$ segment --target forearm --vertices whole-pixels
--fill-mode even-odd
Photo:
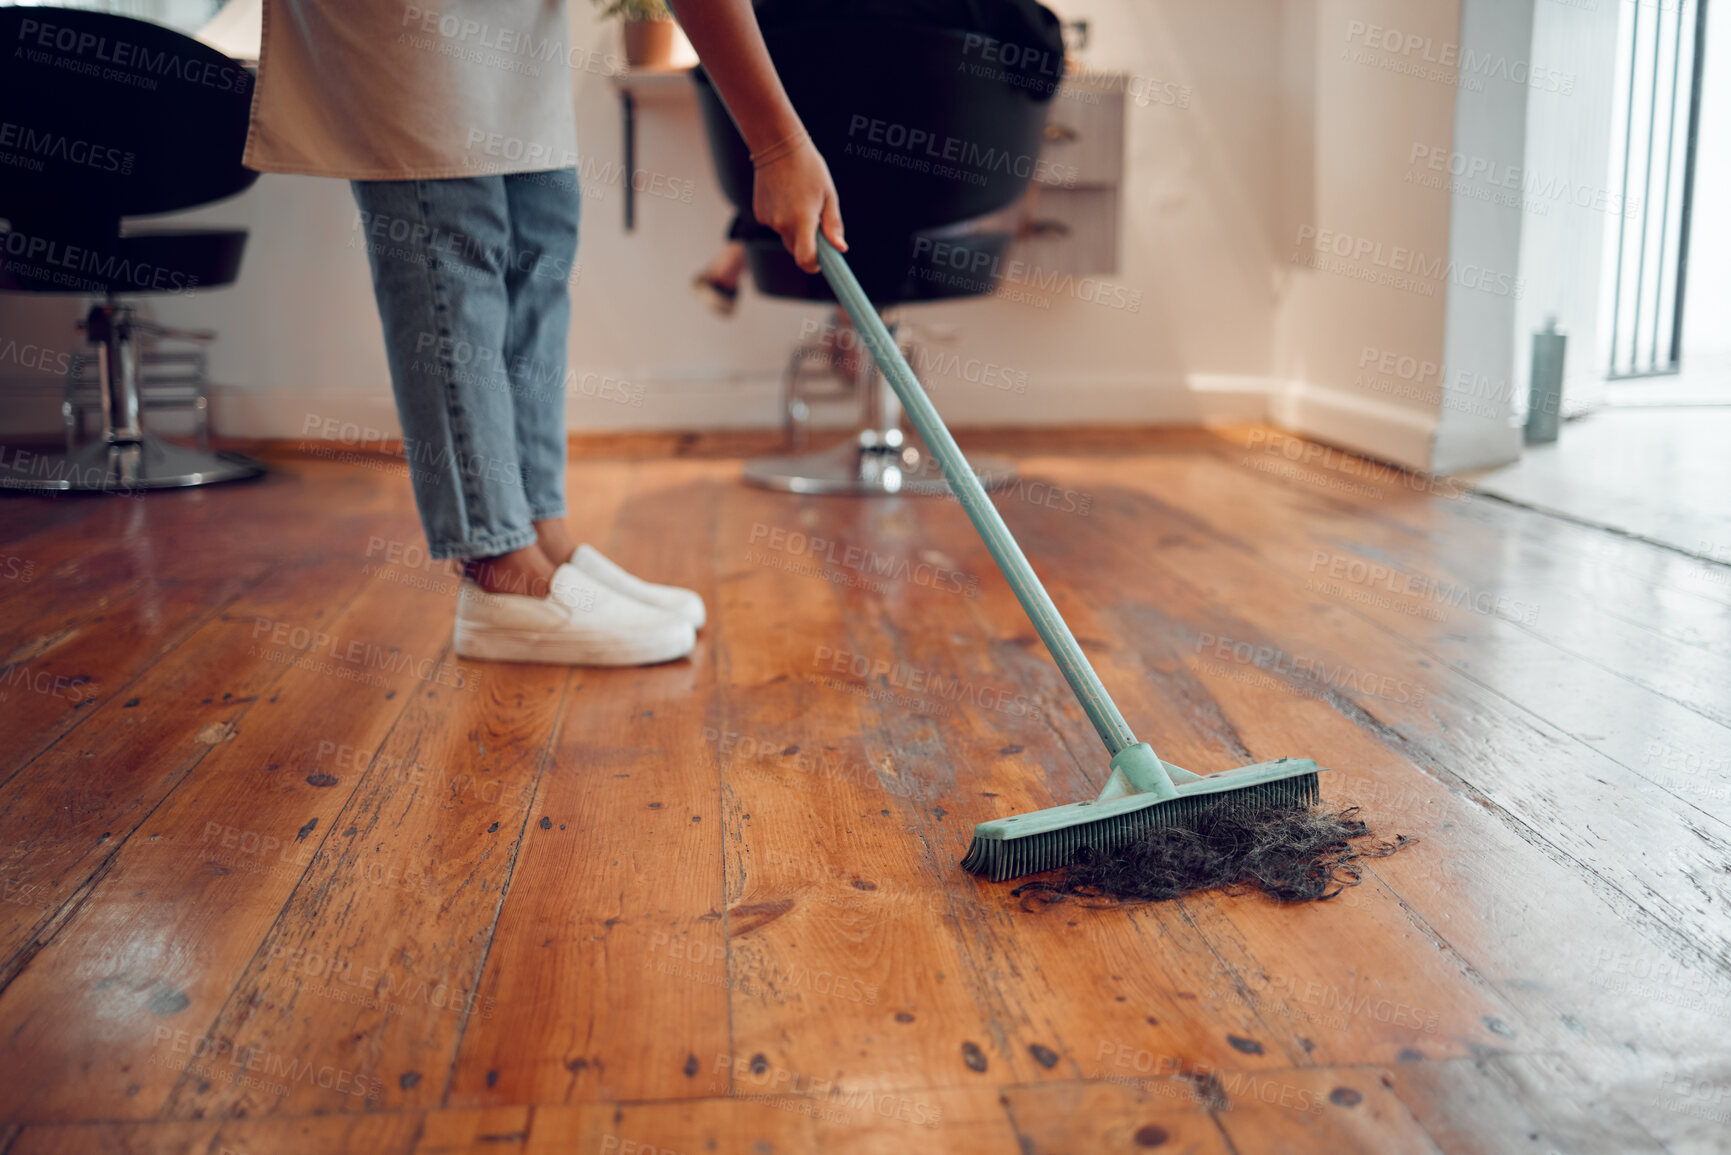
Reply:
[[[751,152],[754,171],[752,206],[754,219],[777,232],[801,269],[812,274],[819,272],[817,238],[818,230],[840,251],[847,251],[836,191],[826,164],[805,130],[775,71],[749,0],[668,0]]]
[[[774,70],[749,0],[670,0],[676,16],[703,63],[706,72],[734,118],[749,149],[758,153],[800,131],[802,125]]]

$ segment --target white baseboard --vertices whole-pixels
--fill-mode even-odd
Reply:
[[[1201,426],[1266,420],[1268,380],[1262,378],[1164,374],[1068,375],[1060,380],[1029,380],[1025,393],[1016,394],[958,381],[935,380],[931,389],[932,398],[948,422],[959,426],[990,427],[1104,425]]]
[[[1335,389],[1300,380],[1287,381],[1270,395],[1269,419],[1286,431],[1421,472],[1431,467],[1438,416],[1344,390]]]
[[[1248,375],[1144,375],[1090,375],[1029,383],[1021,395],[959,380],[937,378],[930,383],[933,400],[949,423],[961,427],[1067,426],[1104,424],[1202,426],[1270,421],[1293,433],[1418,470],[1430,466],[1436,417],[1379,400],[1303,382]],[[640,381],[641,391],[624,403],[601,396],[572,396],[567,403],[567,426],[574,432],[773,429],[780,425],[780,382],[775,376],[761,375],[705,378],[690,377]],[[345,388],[262,390],[217,385],[212,391],[213,425],[224,436],[364,442],[401,436],[390,390],[376,385]],[[845,406],[819,413],[820,425],[845,428],[849,416]]]
[[[211,425],[219,436],[244,438],[336,440],[353,443],[398,439],[401,433],[394,401],[388,387],[263,389],[213,384],[210,389]]]
[[[1022,394],[957,379],[936,378],[929,383],[933,401],[949,423],[963,427],[1109,424],[1210,425],[1266,420],[1271,379],[1201,375],[1182,376],[1142,375],[1103,375],[1028,382]],[[572,395],[567,401],[567,425],[573,432],[770,429],[781,425],[781,382],[776,376],[636,379],[641,389],[622,401],[607,392],[599,396]],[[371,387],[262,390],[228,386],[212,387],[212,424],[222,435],[255,438],[367,440],[400,436],[393,399],[387,387]],[[845,405],[819,411],[819,425],[846,427],[849,415]]]

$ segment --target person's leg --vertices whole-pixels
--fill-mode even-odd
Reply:
[[[467,574],[490,591],[545,596],[552,567],[540,553],[521,473],[513,398],[503,366],[509,311],[505,268],[510,241],[509,211],[502,177],[422,181],[355,181],[351,186],[360,211],[414,494],[432,557],[462,560]]]
[[[743,242],[730,238],[704,268],[693,279],[693,290],[711,310],[723,316],[730,316],[736,307],[742,278],[746,267],[746,251]]]
[[[564,170],[504,177],[512,240],[505,277],[509,314],[505,364],[516,408],[516,443],[528,505],[542,554],[557,568],[570,562],[581,577],[567,572],[563,581],[596,585],[700,627],[707,616],[701,597],[692,591],[645,582],[614,565],[590,547],[579,548],[565,527],[565,472],[567,439],[564,409],[570,324],[569,275],[575,257],[580,199],[574,170]]]
[[[504,367],[514,404],[514,437],[528,509],[542,553],[556,566],[569,560],[573,550],[564,526],[567,434],[565,416],[566,372],[571,310],[569,285],[578,239],[580,196],[575,169],[504,176],[510,238],[504,277],[507,299]]]
[[[696,644],[693,624],[555,566],[540,550],[534,523],[537,517],[563,512],[563,419],[550,420],[548,406],[562,414],[563,368],[550,385],[553,398],[525,396],[526,404],[541,406],[520,420],[509,364],[513,322],[508,275],[520,262],[513,254],[512,211],[504,177],[352,183],[362,217],[412,482],[432,557],[463,560],[466,578],[458,595],[452,648],[460,658],[586,665],[638,665],[683,658]],[[566,315],[562,307],[540,318],[550,331],[556,328],[562,357]]]

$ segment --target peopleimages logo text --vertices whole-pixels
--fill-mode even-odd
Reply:
[[[1295,244],[1318,253],[1358,262],[1431,281],[1441,280],[1493,295],[1520,299],[1524,293],[1524,278],[1488,269],[1473,263],[1462,263],[1398,245],[1386,246],[1378,240],[1305,224],[1297,230]]]
[[[754,546],[761,545],[775,552],[816,559],[870,577],[904,582],[944,592],[961,593],[971,598],[978,596],[979,580],[976,575],[959,571],[935,562],[881,554],[870,548],[852,545],[798,531],[757,523],[752,528],[747,542]]]
[[[1478,51],[1454,42],[1438,42],[1428,35],[1352,20],[1346,26],[1345,42],[1356,43],[1397,58],[1415,58],[1426,63],[1459,70],[1457,75],[1485,79],[1500,79],[1514,84],[1566,95],[1573,94],[1576,78],[1574,74],[1504,55]]]
[[[95,292],[108,287],[169,292],[178,292],[198,286],[198,278],[182,271],[128,258],[15,230],[0,235],[0,255],[19,259],[12,264],[36,280],[45,280],[55,285]]]
[[[911,255],[918,268],[922,262],[932,271],[953,271],[955,282],[984,290],[999,283],[1045,292],[1128,313],[1139,312],[1144,290],[1132,290],[1092,277],[1044,269],[1018,258],[1006,260],[987,251],[921,235],[914,242]]]
[[[64,25],[27,18],[19,22],[18,40],[25,48],[55,51],[111,67],[102,74],[102,79],[121,79],[107,74],[117,69],[131,70],[145,76],[168,77],[225,91],[245,92],[250,88],[251,74],[243,67],[226,59],[223,63],[189,57],[79,30]],[[30,59],[36,63],[51,63],[32,53]]]
[[[18,150],[27,156],[64,161],[101,171],[131,175],[136,154],[117,147],[99,144],[47,130],[40,130],[8,121],[0,122],[0,147]]]
[[[926,129],[854,114],[849,123],[850,150],[854,147],[852,138],[863,135],[865,143],[885,146],[904,155],[922,155],[925,159],[963,166],[974,173],[999,172],[1048,184],[1073,185],[1078,174],[1074,166],[1056,165],[1042,158],[1027,154],[1018,154]]]

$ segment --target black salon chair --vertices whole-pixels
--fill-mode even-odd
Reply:
[[[0,488],[35,490],[126,490],[189,486],[256,476],[263,466],[241,455],[190,449],[164,441],[141,429],[137,335],[207,341],[209,334],[172,331],[138,318],[126,299],[146,294],[175,294],[231,284],[237,277],[246,238],[244,229],[130,228],[122,218],[185,210],[232,195],[250,186],[259,175],[241,166],[254,78],[238,63],[184,35],[159,25],[94,11],[33,7],[0,8],[0,38],[8,56],[0,75],[0,118],[10,134],[1,146],[11,155],[0,179],[0,291],[81,295],[93,299],[81,327],[97,351],[102,438],[63,454],[7,452]]]
[[[1025,192],[1041,149],[1048,105],[1025,88],[973,73],[966,32],[897,23],[834,22],[765,30],[765,39],[790,98],[833,174],[846,224],[850,265],[880,314],[904,305],[989,295],[996,288],[1013,234],[965,226],[1017,203]],[[861,417],[856,437],[826,452],[756,459],[746,466],[746,479],[773,488],[809,493],[946,492],[942,475],[902,429],[900,403],[860,347],[861,375],[842,392],[859,400]],[[720,189],[742,215],[748,266],[759,292],[780,299],[835,301],[825,279],[800,271],[774,232],[752,221],[752,168],[748,148],[701,68],[693,74]],[[806,389],[814,362],[820,376],[834,376],[834,325],[825,339],[805,342],[793,353],[784,383],[784,411],[793,448],[803,448],[809,409]],[[972,463],[988,487],[1014,480],[1009,461],[980,455]],[[907,331],[888,313],[885,321],[905,344]]]

